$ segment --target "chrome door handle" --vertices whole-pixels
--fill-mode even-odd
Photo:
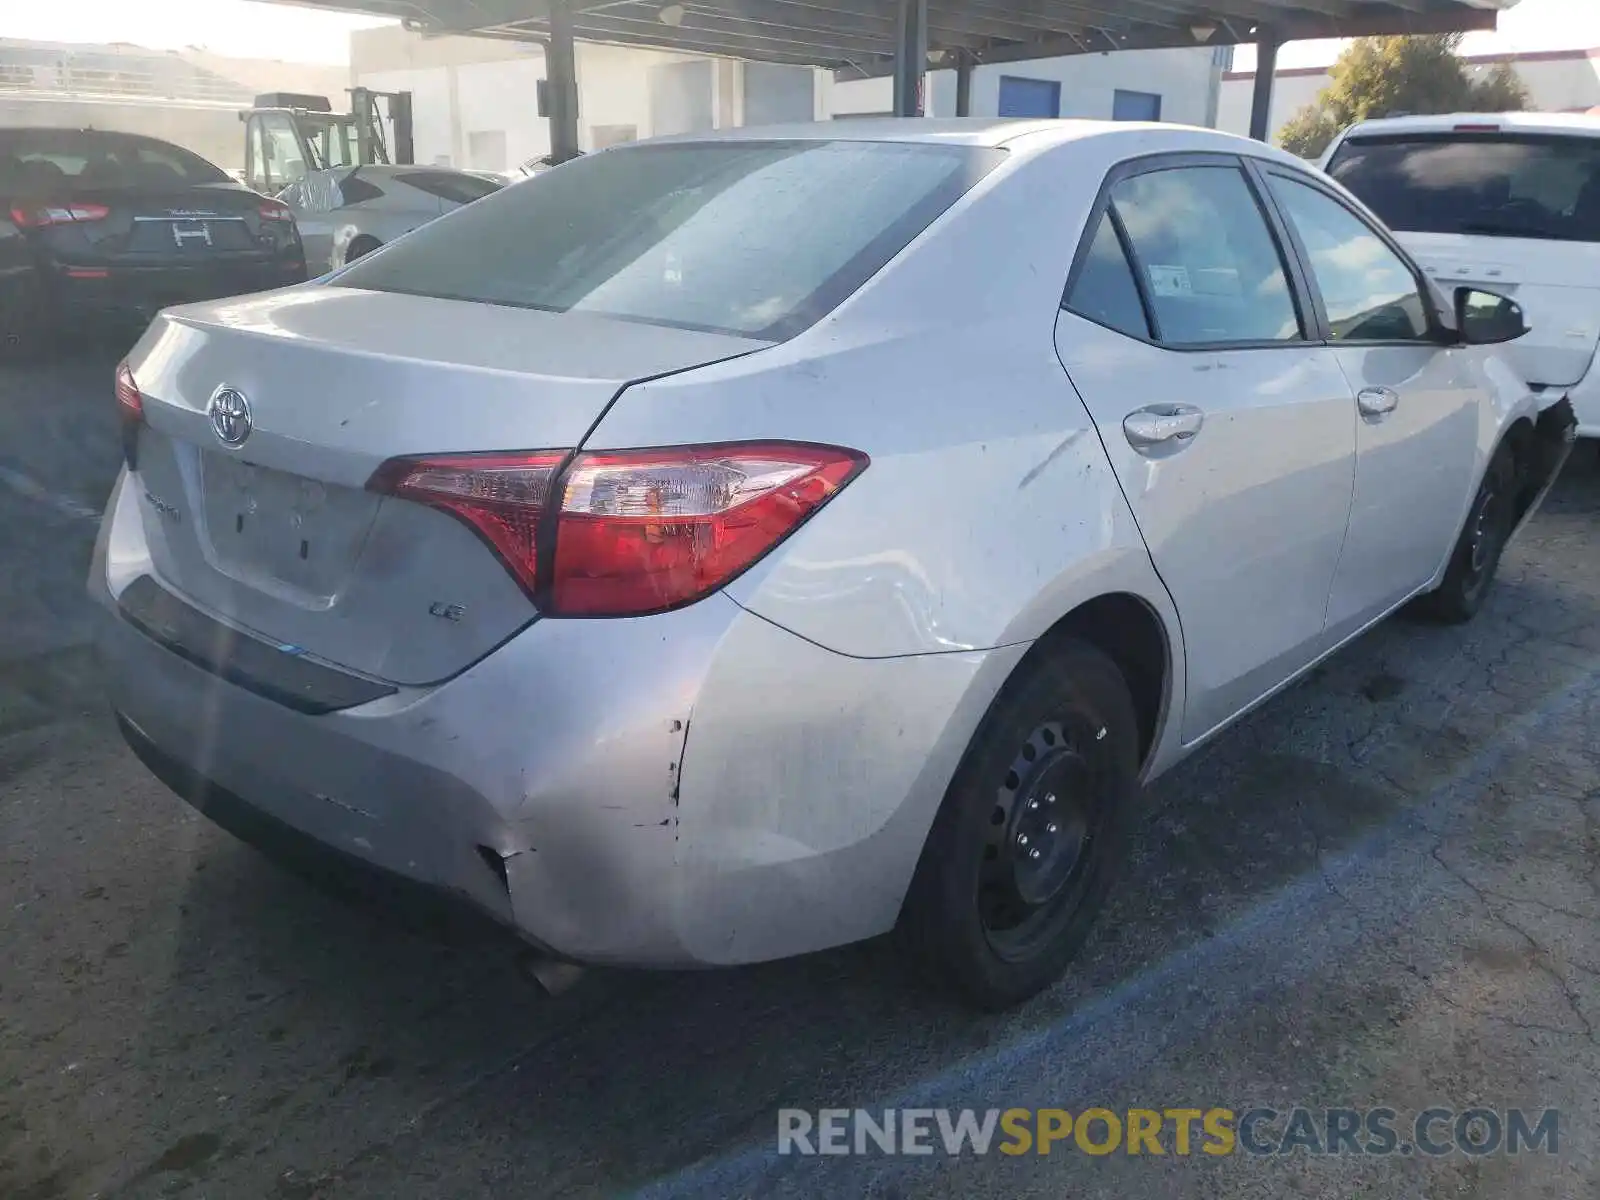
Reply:
[[[1156,404],[1130,413],[1123,421],[1125,436],[1134,449],[1144,451],[1161,448],[1176,449],[1192,441],[1202,427],[1204,418],[1201,410],[1191,405],[1175,404]]]
[[[1357,401],[1359,410],[1364,417],[1381,418],[1393,412],[1398,405],[1400,397],[1394,390],[1386,387],[1365,388],[1357,393]]]

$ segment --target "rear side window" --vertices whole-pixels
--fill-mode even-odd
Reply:
[[[1342,144],[1328,164],[1328,172],[1357,196],[1394,230],[1414,232],[1600,242],[1600,138],[1463,133],[1351,139]]]
[[[85,191],[160,190],[231,181],[220,168],[182,148],[158,140],[108,132],[83,130],[25,129],[0,133],[0,194],[40,196],[67,195]]]
[[[1132,269],[1111,216],[1108,212],[1101,218],[1099,228],[1082,261],[1067,298],[1066,308],[1090,320],[1134,337],[1149,338],[1151,333]]]
[[[398,181],[448,202],[464,205],[483,198],[501,189],[504,185],[485,178],[441,172],[420,171],[400,174],[395,177]]]
[[[1004,151],[964,146],[817,140],[772,142],[740,141],[623,146],[578,158],[429,223],[337,277],[338,285],[560,311],[581,311],[646,322],[776,340],[788,337],[818,320],[870,277],[1003,158]]]
[[[383,190],[357,173],[353,173],[338,182],[340,201],[345,206],[381,198],[384,194]]]
[[[1149,301],[1158,340],[1170,346],[1291,341],[1303,338],[1296,304],[1280,253],[1254,195],[1240,169],[1232,166],[1200,166],[1160,170],[1134,176],[1116,185],[1110,200],[1126,231],[1138,278]]]

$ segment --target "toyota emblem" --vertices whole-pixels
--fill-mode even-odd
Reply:
[[[207,405],[207,415],[216,438],[226,446],[235,448],[241,446],[249,437],[254,427],[249,402],[243,393],[229,385],[221,385],[214,391]]]

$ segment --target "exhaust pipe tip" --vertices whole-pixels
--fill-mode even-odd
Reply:
[[[574,987],[586,973],[586,969],[578,964],[562,961],[535,951],[523,951],[518,958],[518,967],[523,976],[539,986],[550,997],[558,996]]]

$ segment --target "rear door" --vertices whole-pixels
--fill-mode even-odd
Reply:
[[[1337,637],[1357,628],[1409,596],[1433,576],[1454,540],[1475,471],[1481,407],[1486,401],[1461,356],[1471,352],[1441,346],[1432,309],[1414,266],[1392,242],[1332,190],[1302,173],[1274,167],[1264,173],[1305,261],[1315,290],[1319,321],[1356,396],[1356,472],[1348,535],[1328,604],[1329,630]]]
[[[1181,615],[1189,682],[1181,729],[1186,742],[1206,734],[1304,666],[1321,651],[1328,597],[1345,532],[1354,470],[1354,409],[1351,391],[1333,352],[1311,340],[1302,286],[1253,181],[1233,156],[1193,155],[1139,160],[1112,174],[1080,252],[1057,328],[1057,352],[1093,418],[1155,563]]]
[[[1520,133],[1477,122],[1454,130],[1348,138],[1331,155],[1326,169],[1391,227],[1425,272],[1447,290],[1466,285],[1511,296],[1524,308],[1531,333],[1504,349],[1524,377],[1536,384],[1565,388],[1585,377],[1600,342],[1600,124],[1592,136]]]

